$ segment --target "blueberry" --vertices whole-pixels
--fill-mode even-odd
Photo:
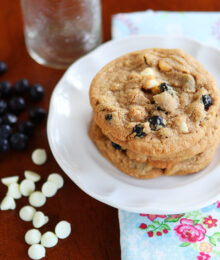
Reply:
[[[0,117],[0,126],[3,122],[3,119],[4,118]]]
[[[113,148],[117,150],[122,150],[122,147],[119,145],[113,142],[111,142]]]
[[[156,131],[160,129],[161,127],[165,127],[166,126],[162,117],[160,116],[151,116],[153,117],[149,118],[149,121],[151,130]]]
[[[12,125],[16,124],[18,120],[17,116],[11,113],[7,113],[3,116],[2,120],[3,118],[3,123],[6,124]]]
[[[11,126],[7,124],[3,125],[0,125],[0,138],[7,138],[12,134],[13,130]]]
[[[4,100],[0,100],[0,115],[4,114],[6,112],[7,108],[7,104]]]
[[[174,88],[169,84],[168,84],[164,82],[162,84],[161,82],[160,88],[161,92],[165,92],[165,91],[169,93],[169,94],[173,96],[175,92]]]
[[[28,145],[28,137],[22,133],[15,133],[11,135],[10,139],[10,143],[13,149],[18,150],[24,150]]]
[[[168,91],[168,87],[167,83],[163,82],[165,83],[161,83],[160,88],[161,92]]]
[[[112,114],[107,114],[105,117],[106,120],[109,121],[112,119]]]
[[[34,101],[36,102],[41,100],[43,98],[44,94],[44,89],[41,85],[37,84],[34,84],[30,89],[30,98]]]
[[[203,95],[202,97],[202,101],[204,105],[204,109],[207,110],[208,110],[209,107],[213,104],[213,100],[212,99],[209,95]]]
[[[6,72],[7,68],[7,66],[5,62],[1,61],[0,62],[0,75]]]
[[[146,136],[146,134],[147,133],[143,132],[144,126],[140,124],[136,125],[133,129],[133,133],[136,133],[135,137],[136,136],[142,138]]]
[[[17,114],[21,113],[26,107],[26,103],[24,99],[21,97],[13,97],[9,102],[9,107],[11,110],[13,112]]]
[[[46,116],[46,112],[45,109],[38,107],[34,107],[36,108],[32,108],[29,112],[29,119],[33,122],[37,124],[38,124],[42,123]]]
[[[28,136],[32,136],[34,132],[35,128],[34,124],[31,121],[27,120],[28,121],[24,121],[19,124],[17,130],[19,132],[27,135]]]
[[[25,93],[29,90],[29,81],[26,79],[22,79],[18,81],[14,84],[14,87],[15,93],[21,95]]]
[[[10,151],[11,147],[10,148],[10,144],[8,140],[9,139],[0,138],[0,152],[2,153],[6,153]]]
[[[12,87],[10,82],[8,81],[1,81],[0,84],[0,92],[2,96],[7,96],[7,97],[11,95],[12,91]]]

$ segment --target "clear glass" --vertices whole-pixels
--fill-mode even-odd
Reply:
[[[102,39],[101,32],[101,13],[100,0],[21,0],[22,14],[23,14],[24,30],[26,46],[29,53],[32,58],[39,63],[50,67],[59,68],[66,68],[75,60],[86,53],[90,51],[100,44]]]

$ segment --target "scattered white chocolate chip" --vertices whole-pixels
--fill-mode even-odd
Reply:
[[[41,234],[39,230],[35,229],[30,229],[32,230],[28,230],[25,235],[25,242],[30,245],[37,244],[40,242],[41,238]]]
[[[32,160],[35,164],[39,165],[43,165],[46,161],[47,159],[47,155],[45,149],[36,149],[32,154]]]
[[[52,197],[56,194],[57,190],[57,187],[55,183],[50,181],[48,181],[44,183],[41,190],[42,190],[42,193],[47,197]]]
[[[8,209],[14,210],[16,208],[16,204],[14,198],[11,197],[7,195],[8,196],[4,197],[1,203],[0,208],[2,210],[10,210]]]
[[[33,218],[33,222],[32,220],[33,225],[35,228],[39,228],[46,224],[49,220],[50,219],[46,216],[45,216],[43,212],[39,211],[38,211],[34,214]]]
[[[47,180],[55,183],[58,189],[62,188],[64,184],[64,182],[63,178],[60,174],[54,173],[53,173],[49,175]]]
[[[25,206],[20,209],[19,214],[20,218],[24,221],[32,221],[33,218],[36,211],[36,209],[31,206],[27,205],[29,206]]]
[[[35,184],[32,180],[26,179],[24,179],[20,184],[20,191],[23,196],[29,196],[35,189]]]
[[[44,247],[42,245],[38,244],[33,244],[35,245],[30,246],[28,250],[28,254],[30,258],[35,260],[42,259],[44,256],[45,258],[46,251]]]
[[[71,231],[71,226],[69,222],[65,221],[61,221],[56,225],[55,230],[55,232],[58,238],[63,239],[67,238],[70,235]]]
[[[8,187],[8,191],[7,195],[8,195],[14,198],[14,199],[18,199],[22,197],[20,190],[20,185],[17,183],[11,183]]]
[[[151,68],[147,68],[143,70],[140,74],[141,76],[149,78],[152,78],[154,75],[155,74],[153,69]]]
[[[155,79],[151,79],[149,80],[148,80],[144,83],[143,87],[146,89],[151,89],[159,86],[160,84],[161,83],[157,80]]]
[[[188,133],[189,132],[188,127],[186,123],[187,122],[182,122],[180,126],[180,130],[184,133]]]
[[[44,233],[41,238],[41,243],[44,247],[49,248],[53,247],[58,243],[58,239],[56,235],[52,232],[48,231],[49,232]]]
[[[29,197],[29,202],[32,206],[36,207],[40,207],[44,205],[46,203],[46,199],[45,195],[41,192],[40,191],[36,191],[32,193]]]
[[[26,179],[31,180],[34,182],[38,182],[41,178],[41,176],[35,172],[27,170],[23,172],[25,173],[24,174]]]
[[[6,177],[1,179],[1,181],[4,185],[8,186],[13,183],[17,183],[19,178],[19,176],[13,176],[9,177]]]

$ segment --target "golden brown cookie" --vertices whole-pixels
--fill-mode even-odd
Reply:
[[[191,158],[175,164],[165,169],[161,169],[157,168],[151,166],[146,163],[141,163],[131,159],[126,155],[126,151],[122,149],[119,145],[113,143],[102,133],[100,128],[96,125],[94,121],[93,121],[90,128],[89,133],[90,137],[96,145],[100,152],[108,159],[118,168],[123,172],[127,174],[136,178],[145,179],[158,177],[164,175],[184,175],[194,173],[206,167],[211,161],[217,148],[218,142],[206,151],[195,156]]]
[[[90,101],[94,111],[94,120],[108,138],[122,147],[134,152],[158,158],[166,158],[183,151],[189,149],[198,143],[206,134],[215,119],[220,103],[220,93],[217,84],[212,76],[199,62],[189,55],[178,49],[145,49],[145,50],[134,52],[120,57],[106,65],[95,77],[92,82],[90,90]]]
[[[139,154],[129,150],[126,150],[126,153],[129,158],[134,160],[138,162],[145,162],[154,167],[165,168],[170,167],[178,162],[185,160],[205,151],[210,149],[211,147],[217,143],[219,143],[220,137],[220,111],[216,116],[216,120],[215,120],[213,125],[207,129],[207,131],[204,137],[199,140],[199,142],[188,149],[184,150],[180,152],[169,156],[170,157],[160,158],[156,157],[148,156],[144,154]]]

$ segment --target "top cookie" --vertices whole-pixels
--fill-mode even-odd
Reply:
[[[102,68],[92,81],[90,89],[90,101],[94,111],[94,118],[97,124],[108,137],[114,142],[119,144],[123,147],[134,151],[150,155],[171,154],[188,148],[195,144],[205,135],[207,127],[212,125],[220,104],[220,93],[217,84],[212,76],[199,62],[189,55],[178,49],[155,49],[147,49],[127,54],[114,60]]]

